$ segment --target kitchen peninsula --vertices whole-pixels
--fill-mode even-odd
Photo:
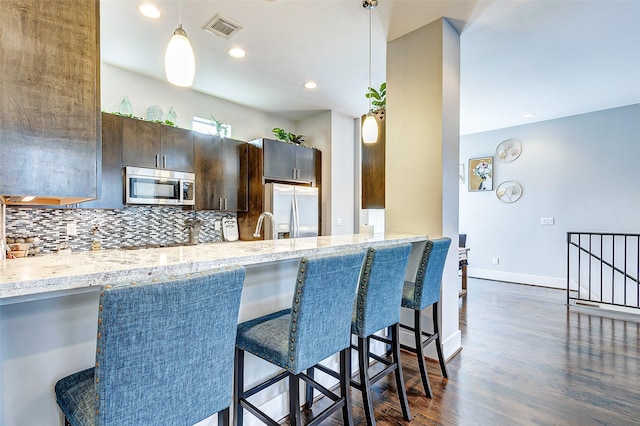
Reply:
[[[108,250],[60,255],[55,254],[3,261],[0,277],[0,402],[0,425],[36,424],[45,426],[61,424],[53,391],[54,384],[61,377],[93,365],[95,359],[98,289],[105,284],[153,279],[158,277],[198,272],[214,268],[235,265],[244,265],[247,269],[240,310],[239,322],[290,306],[298,260],[304,256],[334,253],[404,242],[412,243],[414,247],[408,271],[414,271],[426,237],[418,235],[396,234],[377,235],[357,234],[261,241],[218,243],[136,250]],[[275,416],[286,411],[286,395],[279,394],[264,402],[265,407]],[[252,373],[263,375],[274,373],[263,369]]]

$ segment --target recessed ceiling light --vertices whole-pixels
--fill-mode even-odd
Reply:
[[[161,15],[160,11],[152,4],[148,3],[144,3],[139,6],[139,9],[140,13],[147,17],[154,19],[158,19]]]
[[[526,113],[522,115],[522,118],[532,118],[536,115],[533,113]]]
[[[313,89],[317,88],[317,83],[313,81],[308,81],[304,83],[304,87],[308,89]]]
[[[238,47],[235,47],[228,50],[228,54],[232,57],[239,58],[245,57],[246,53],[243,49]]]

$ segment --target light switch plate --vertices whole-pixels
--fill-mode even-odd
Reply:
[[[554,225],[554,218],[552,217],[542,217],[540,223],[541,221],[541,225]]]

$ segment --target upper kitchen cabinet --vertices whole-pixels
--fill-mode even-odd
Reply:
[[[122,117],[122,155],[124,165],[151,168],[160,168],[179,171],[194,172],[193,134],[190,130],[172,127],[137,119]]]
[[[385,203],[385,115],[378,112],[374,114],[378,128],[378,139],[376,143],[361,143],[361,158],[362,162],[361,173],[361,205],[363,209],[385,209]],[[363,114],[362,122],[365,116]]]
[[[316,172],[315,163],[318,152],[314,149],[269,139],[261,139],[263,151],[264,171],[264,175],[265,179],[308,182],[316,183]]]
[[[0,99],[0,195],[11,196],[7,202],[18,204],[24,203],[22,196],[36,196],[31,204],[69,204],[96,198],[100,163],[100,139],[99,58],[99,2],[90,0],[69,0],[53,3],[49,0],[1,0],[0,7],[2,22],[0,29],[0,85],[2,92]]]
[[[247,167],[248,162],[247,143],[237,140],[193,132],[196,179],[196,210],[247,211],[248,172]]]
[[[122,145],[122,133],[123,121],[121,116],[106,113],[102,113],[102,170],[100,182],[98,186],[98,198],[95,200],[79,204],[79,208],[102,208],[117,209],[123,207],[123,188]]]

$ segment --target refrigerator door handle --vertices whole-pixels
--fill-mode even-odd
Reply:
[[[292,230],[291,237],[294,238],[298,238],[299,236],[299,214],[298,205],[296,197],[292,197],[292,213],[293,211]]]

